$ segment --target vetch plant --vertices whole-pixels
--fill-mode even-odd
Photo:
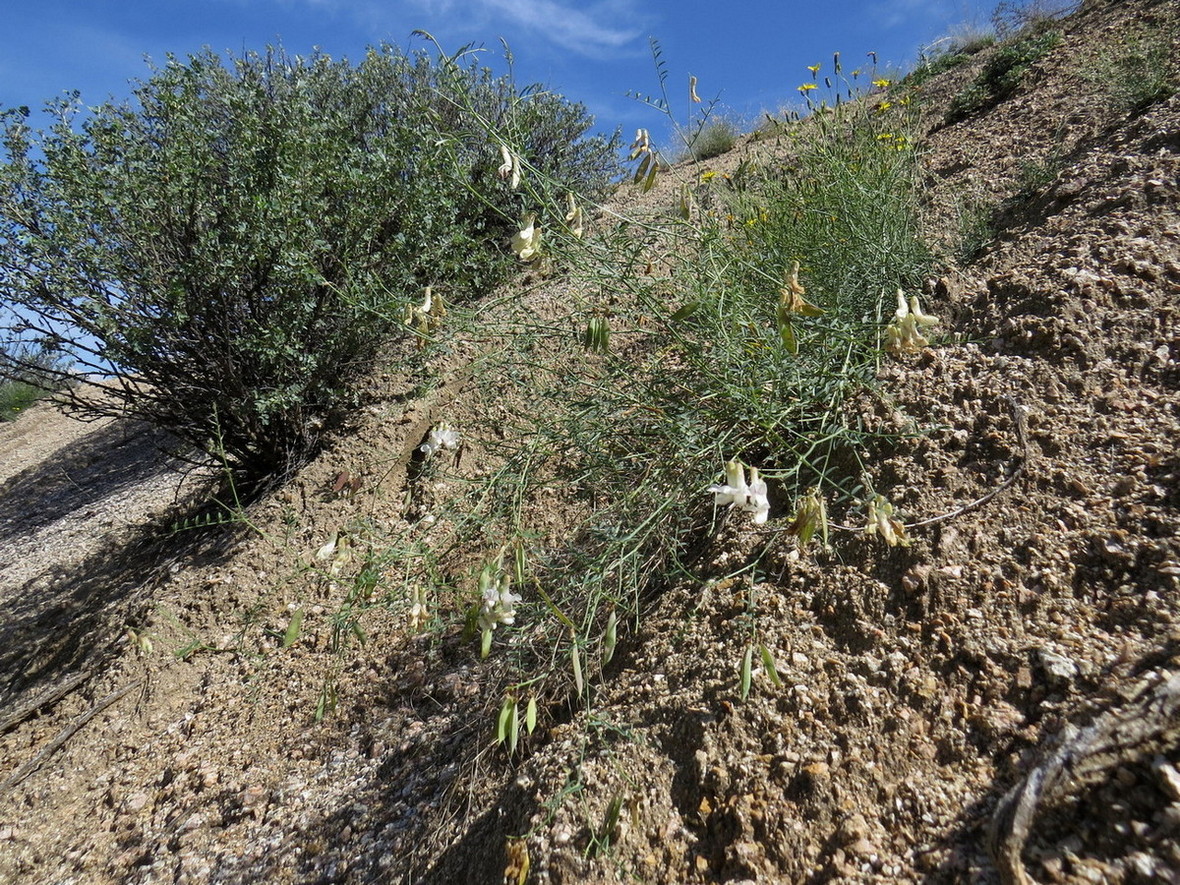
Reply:
[[[811,488],[799,501],[792,521],[787,532],[796,536],[800,549],[807,546],[817,529],[820,531],[824,548],[828,547],[828,521],[826,507],[819,486]]]
[[[572,235],[577,238],[582,238],[584,231],[584,216],[582,207],[577,202],[573,192],[567,193],[567,212],[565,216],[565,220],[567,228]]]
[[[649,191],[655,184],[659,164],[656,154],[651,145],[649,131],[643,127],[637,130],[636,137],[631,146],[629,160],[640,160],[633,177],[633,182],[641,185],[643,193]]]
[[[424,347],[428,336],[438,329],[447,313],[443,299],[434,295],[431,286],[426,286],[424,294],[424,299],[421,305],[411,304],[407,305],[404,315],[404,322],[417,333],[418,347]]]
[[[795,261],[789,275],[780,291],[780,297],[776,315],[780,337],[784,347],[793,354],[798,352],[798,344],[793,323],[793,316],[814,317],[822,315],[824,310],[804,300],[805,289],[798,281],[799,262]]]
[[[490,651],[493,632],[498,625],[513,625],[516,613],[515,606],[522,598],[511,591],[511,577],[502,570],[502,564],[498,561],[488,565],[480,572],[479,587],[481,598],[481,606],[477,622],[482,635],[481,650],[481,657],[486,657]]]

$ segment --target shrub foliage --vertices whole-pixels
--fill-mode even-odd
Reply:
[[[0,169],[0,289],[17,310],[8,334],[70,353],[77,372],[114,376],[114,402],[86,399],[85,388],[75,388],[76,404],[93,412],[131,415],[170,430],[184,442],[223,458],[245,478],[287,472],[315,451],[324,433],[354,406],[356,378],[371,367],[385,341],[400,331],[403,308],[430,284],[452,300],[485,291],[512,270],[508,241],[522,198],[495,175],[501,157],[490,131],[520,134],[515,150],[555,188],[594,192],[607,184],[615,170],[615,141],[586,135],[592,121],[583,107],[536,88],[522,90],[463,55],[434,57],[381,45],[356,65],[321,54],[295,58],[278,49],[226,59],[207,51],[184,60],[171,57],[134,90],[132,103],[108,103],[82,114],[77,96],[50,104],[55,123],[43,132],[29,128],[25,109],[4,113],[4,162]]]

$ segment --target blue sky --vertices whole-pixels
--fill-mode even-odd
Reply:
[[[205,47],[237,53],[279,43],[296,55],[318,47],[334,57],[359,58],[365,46],[386,40],[407,48],[422,44],[409,36],[414,29],[427,29],[450,51],[468,42],[486,46],[490,60],[501,54],[500,39],[507,40],[516,57],[516,74],[520,83],[541,82],[591,108],[604,132],[621,125],[628,140],[638,126],[651,128],[654,134],[668,131],[660,115],[627,97],[627,92],[654,93],[658,86],[648,42],[650,36],[661,42],[675,110],[682,116],[688,111],[687,76],[699,77],[698,91],[706,101],[718,96],[725,111],[745,119],[792,104],[798,96],[794,89],[810,77],[806,67],[821,62],[829,70],[833,51],[840,51],[847,70],[862,63],[870,50],[876,52],[882,66],[912,64],[920,48],[966,24],[986,28],[995,0],[840,0],[836,2],[731,2],[723,13],[717,0],[680,0],[664,3],[636,0],[187,0],[8,0],[0,35],[0,107],[26,105],[35,108],[66,90],[79,89],[87,106],[129,95],[128,81],[146,76],[145,55],[161,62],[168,52],[182,56]]]

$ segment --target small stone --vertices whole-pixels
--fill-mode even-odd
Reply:
[[[130,813],[137,813],[143,810],[150,801],[150,797],[146,793],[140,792],[129,797],[124,804],[124,809]]]
[[[862,838],[848,846],[847,850],[850,855],[864,859],[870,859],[878,856],[879,852],[877,848],[872,842],[864,838]]]
[[[1160,780],[1163,790],[1175,801],[1180,801],[1180,774],[1174,766],[1160,756],[1153,762],[1153,770]]]
[[[1078,669],[1076,664],[1064,656],[1042,649],[1038,653],[1039,662],[1046,680],[1051,687],[1067,687],[1072,684],[1078,674]]]

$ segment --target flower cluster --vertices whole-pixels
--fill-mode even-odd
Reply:
[[[512,625],[515,618],[515,606],[521,599],[520,595],[512,593],[509,575],[501,573],[498,578],[494,576],[492,568],[488,566],[480,575],[481,609],[478,621],[479,628],[486,633],[490,633],[499,624]]]
[[[424,293],[424,301],[420,306],[412,304],[406,306],[403,319],[405,323],[416,331],[419,336],[418,341],[419,347],[424,346],[426,337],[437,329],[440,325],[447,312],[443,300],[434,296],[431,287],[427,286]]]
[[[894,319],[886,329],[887,344],[886,349],[894,353],[916,353],[930,341],[922,334],[922,329],[936,325],[940,322],[938,317],[923,313],[916,295],[910,296],[908,303],[902,290],[898,288],[897,295],[898,305]]]
[[[642,191],[646,193],[654,186],[659,165],[654,148],[652,148],[648,129],[637,129],[635,141],[631,144],[630,160],[640,160],[632,181],[641,185]]]
[[[513,191],[518,189],[521,179],[521,162],[519,156],[510,150],[505,144],[501,143],[500,149],[503,162],[497,171],[501,179],[510,179],[510,186]]]
[[[443,423],[431,430],[426,441],[418,447],[427,461],[431,458],[440,450],[456,450],[460,440],[459,434],[447,424]]]
[[[894,515],[894,506],[880,494],[874,494],[867,502],[867,524],[864,532],[869,535],[878,535],[888,546],[909,546],[910,540],[905,534],[905,528],[901,520]]]
[[[820,308],[806,301],[803,297],[806,291],[798,279],[800,263],[795,260],[791,271],[780,291],[780,296],[776,316],[780,337],[785,348],[792,354],[797,353],[798,345],[792,320],[792,316],[815,317],[825,312]]]
[[[408,618],[411,629],[416,632],[428,621],[430,616],[422,587],[416,586],[412,592],[411,597],[412,606]]]
[[[536,223],[536,213],[528,213],[521,220],[521,229],[511,237],[511,247],[521,261],[530,262],[540,257],[541,241],[541,229]]]
[[[761,477],[757,468],[751,467],[749,484],[747,483],[744,466],[734,459],[726,463],[726,480],[724,484],[710,486],[708,491],[714,494],[715,505],[735,504],[739,509],[753,514],[753,524],[762,524],[767,521],[770,509],[766,483]]]

